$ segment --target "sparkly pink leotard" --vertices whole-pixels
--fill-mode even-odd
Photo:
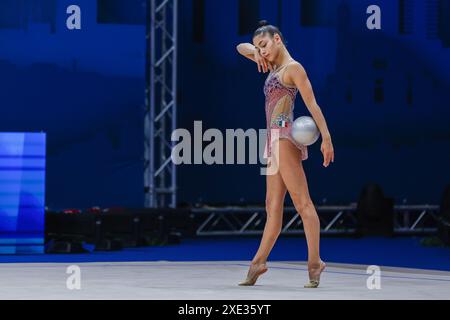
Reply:
[[[298,148],[302,151],[302,161],[308,159],[308,151],[306,146],[300,144],[294,140],[291,133],[291,129],[293,121],[293,112],[298,89],[294,86],[289,86],[282,83],[282,75],[280,72],[289,65],[289,63],[270,73],[267,78],[264,87],[264,93],[266,98],[265,107],[267,126],[267,137],[264,154],[264,158],[270,158],[272,155],[273,144],[276,140],[278,131],[278,139],[287,138]]]

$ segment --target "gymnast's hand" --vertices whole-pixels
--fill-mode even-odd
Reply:
[[[331,138],[324,138],[321,145],[321,152],[323,153],[324,159],[324,164],[323,162],[324,167],[328,167],[330,162],[334,162],[334,149],[332,143]]]
[[[261,73],[262,70],[265,73],[269,71],[267,70],[273,71],[273,67],[272,65],[268,60],[261,56],[258,50],[255,50],[255,59],[254,59],[258,66],[258,71]]]

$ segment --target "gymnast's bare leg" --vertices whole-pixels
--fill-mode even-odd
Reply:
[[[279,169],[276,174],[266,176],[267,183],[266,204],[267,219],[262,239],[259,248],[252,261],[246,280],[239,285],[254,285],[258,277],[267,271],[266,261],[277,239],[281,232],[283,217],[284,200],[287,191],[288,191],[295,207],[303,222],[308,248],[308,267],[310,282],[304,287],[313,288],[319,287],[320,275],[323,271],[325,267],[325,263],[320,259],[319,249],[320,235],[320,222],[317,213],[310,197],[306,178],[301,161],[301,150],[296,147],[288,139],[281,139],[274,145],[279,151],[275,152],[271,160],[275,162]]]

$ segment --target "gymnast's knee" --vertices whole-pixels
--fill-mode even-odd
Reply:
[[[293,200],[295,209],[302,219],[309,219],[314,217],[315,215],[314,210],[310,210],[314,208],[314,205],[311,199],[306,199],[304,200]]]

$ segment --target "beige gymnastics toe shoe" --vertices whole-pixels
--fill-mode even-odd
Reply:
[[[309,268],[308,266],[309,278],[310,278],[309,283],[305,284],[304,287],[307,288],[316,288],[319,286],[320,282],[320,278],[321,274],[324,270],[326,268],[326,264],[322,261],[320,263],[320,267],[318,268]]]
[[[261,264],[252,264],[249,269],[247,277],[243,282],[239,283],[239,286],[253,286],[256,282],[259,276],[266,272],[267,272],[268,269],[265,263]]]

